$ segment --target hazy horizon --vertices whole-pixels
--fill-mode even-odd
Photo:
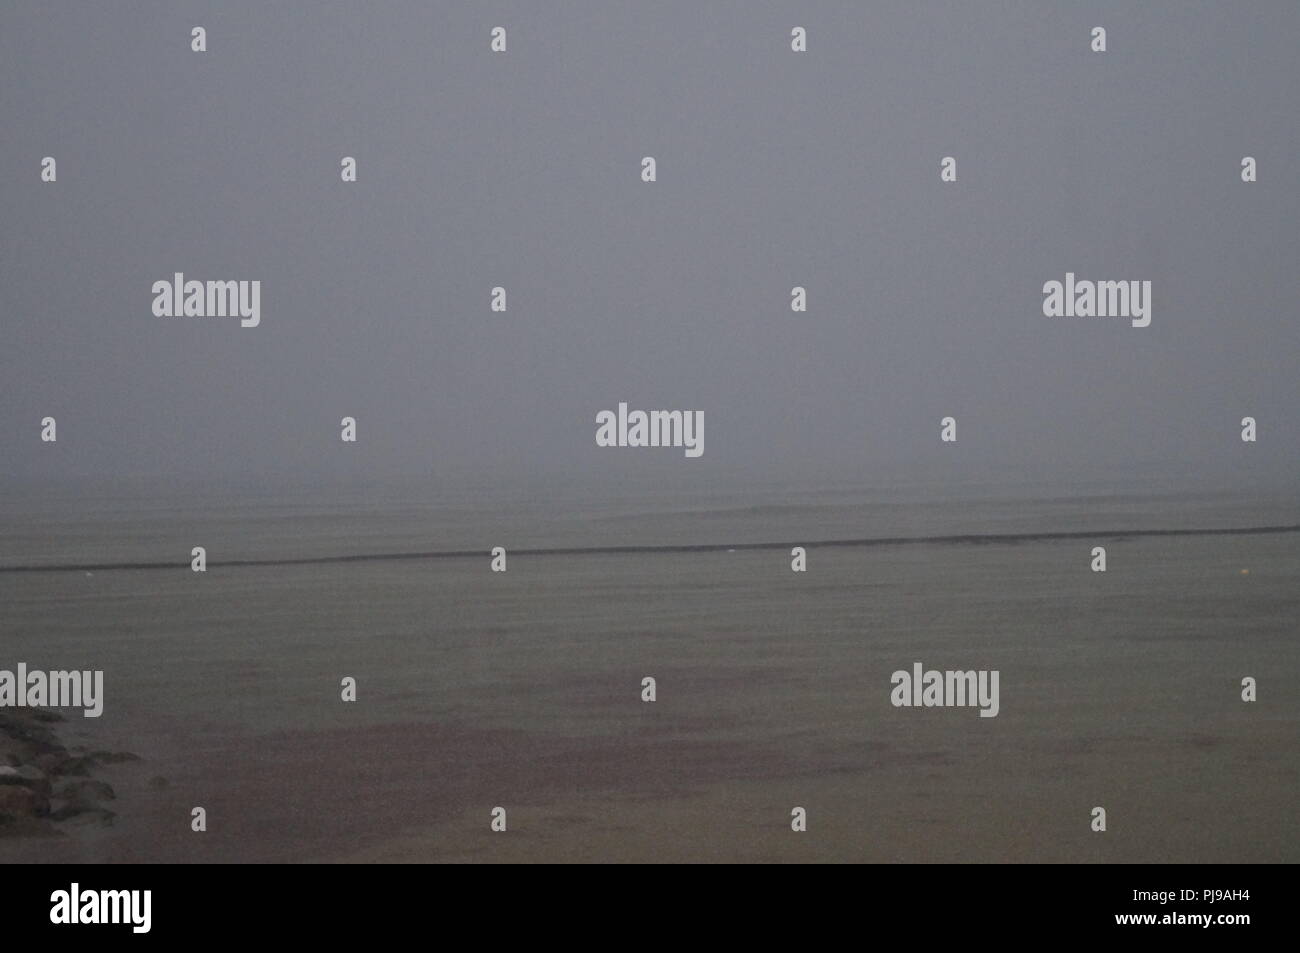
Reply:
[[[0,167],[7,221],[3,249],[0,433],[4,480],[140,474],[346,481],[413,474],[518,482],[570,475],[610,488],[641,474],[680,488],[770,479],[963,481],[1024,476],[1065,486],[1083,478],[1171,477],[1300,485],[1300,334],[1294,174],[1300,7],[1261,3],[1245,13],[1210,3],[1043,5],[936,3],[919,17],[910,4],[659,4],[652,8],[504,3],[489,10],[410,3],[314,5],[308,17],[285,5],[67,8],[20,1],[0,12],[0,121],[8,133]],[[634,408],[702,411],[705,453],[597,448],[594,415],[625,400]],[[1152,280],[1152,322],[1043,316],[1041,286],[1070,272],[1082,278]],[[261,320],[155,317],[150,285],[179,271],[196,280],[261,280]],[[509,53],[487,53],[488,30],[509,23]],[[1087,50],[1093,20],[1109,28],[1108,53]],[[809,53],[788,51],[793,21],[808,28]],[[358,158],[358,182],[340,182],[340,157]],[[189,51],[190,27],[208,29],[208,52]],[[1240,181],[1241,156],[1258,158],[1258,182]],[[939,420],[957,418],[958,442],[941,444]],[[640,182],[639,161],[657,157],[658,182]],[[958,181],[940,182],[939,160],[957,157]],[[41,182],[39,160],[58,158],[58,182]],[[58,443],[39,440],[44,415],[58,419]],[[359,421],[356,444],[339,441],[343,416]],[[1258,442],[1241,442],[1241,417],[1258,419]],[[508,311],[488,310],[493,287],[508,289]],[[790,311],[794,285],[807,288],[808,311]]]

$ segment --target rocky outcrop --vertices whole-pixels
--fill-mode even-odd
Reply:
[[[116,798],[111,785],[90,776],[98,766],[136,759],[134,754],[72,750],[62,744],[53,727],[64,719],[57,711],[38,709],[0,709],[0,836],[34,836],[56,834],[62,824],[69,822],[110,825],[116,815],[103,804]]]

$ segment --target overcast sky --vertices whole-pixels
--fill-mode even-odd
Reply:
[[[1077,474],[1202,473],[1300,482],[1300,122],[1300,3],[881,2],[69,3],[6,2],[0,13],[0,222],[0,457],[5,477],[144,474],[573,473],[601,479],[661,470],[666,479],[807,472],[868,481],[895,469],[939,479],[989,467],[1069,481]],[[595,414],[625,401],[633,408],[702,410],[705,454],[597,448]],[[189,278],[261,280],[261,327],[244,330],[236,318],[155,318],[150,285],[179,271]],[[1042,284],[1070,271],[1082,278],[1152,281],[1152,325],[1140,330],[1121,318],[1044,318]],[[958,445],[940,445],[939,419],[957,417]],[[358,418],[358,444],[340,442],[339,419]],[[58,444],[40,443],[40,419],[58,418]],[[1258,418],[1259,443],[1240,442],[1241,417]],[[508,53],[489,52],[491,27],[507,28]],[[791,27],[807,27],[809,52],[790,52]],[[358,183],[340,182],[342,156],[358,158]],[[1089,51],[1091,27],[1107,28],[1108,53]],[[958,182],[940,183],[939,161],[957,157]],[[208,52],[190,52],[190,28],[206,27]],[[808,312],[791,313],[793,285],[808,288]],[[657,158],[658,182],[640,182],[641,157]],[[509,311],[489,311],[490,289],[505,286]],[[58,182],[40,182],[40,159],[57,158]],[[1240,161],[1257,158],[1259,182],[1241,183]]]

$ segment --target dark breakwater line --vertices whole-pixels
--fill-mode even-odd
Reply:
[[[674,554],[766,550],[787,550],[797,545],[808,549],[881,547],[911,545],[989,545],[1046,542],[1078,539],[1109,540],[1145,537],[1168,537],[1275,534],[1300,532],[1298,525],[1189,529],[1142,529],[902,537],[891,537],[775,542],[534,548],[508,550],[511,557],[653,554]],[[488,549],[338,555],[289,558],[239,559],[208,563],[209,569],[337,564],[363,562],[446,559],[484,559],[490,556]],[[137,562],[0,566],[0,573],[81,572],[128,570],[174,570],[189,566],[186,560],[165,562]]]

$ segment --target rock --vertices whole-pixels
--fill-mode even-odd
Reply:
[[[34,786],[46,781],[47,777],[44,771],[34,765],[20,765],[18,766],[0,766],[0,785],[11,785]]]
[[[66,750],[58,742],[50,730],[36,721],[36,716],[24,716],[0,710],[0,735],[8,737],[11,741],[35,748],[40,752],[47,751],[61,751]]]
[[[64,763],[68,760],[68,755],[54,752],[47,752],[38,755],[33,759],[33,763],[51,776],[61,774]]]
[[[138,756],[124,752],[96,751],[87,753],[79,746],[73,754],[61,743],[50,726],[66,719],[59,712],[45,709],[0,709],[0,835],[6,838],[36,836],[66,836],[52,821],[69,822],[75,825],[111,826],[116,815],[101,804],[116,797],[110,784],[90,777],[92,770],[100,766],[139,760]],[[57,797],[51,805],[51,797],[57,784]]]
[[[13,790],[23,790],[30,791],[37,804],[47,807],[52,785],[43,771],[33,765],[21,765],[16,767],[0,766],[0,791]]]
[[[99,801],[115,799],[115,793],[112,787],[105,782],[89,778],[63,781],[55,791],[55,796],[68,801],[87,805],[91,805]]]
[[[78,824],[98,824],[102,826],[111,826],[116,815],[111,811],[102,808],[73,804],[66,804],[50,814],[50,819],[56,821],[73,821]]]
[[[67,775],[85,777],[89,775],[89,769],[95,766],[93,759],[82,756],[73,756],[64,758],[55,773],[59,775]]]
[[[0,788],[0,814],[6,814],[17,818],[41,816],[49,812],[49,803],[43,794],[31,788],[21,786],[7,785]]]
[[[96,751],[90,753],[87,757],[103,765],[108,765],[142,760],[139,756],[129,752],[118,752]]]
[[[16,766],[27,760],[30,753],[29,746],[3,732],[0,732],[0,765]]]

